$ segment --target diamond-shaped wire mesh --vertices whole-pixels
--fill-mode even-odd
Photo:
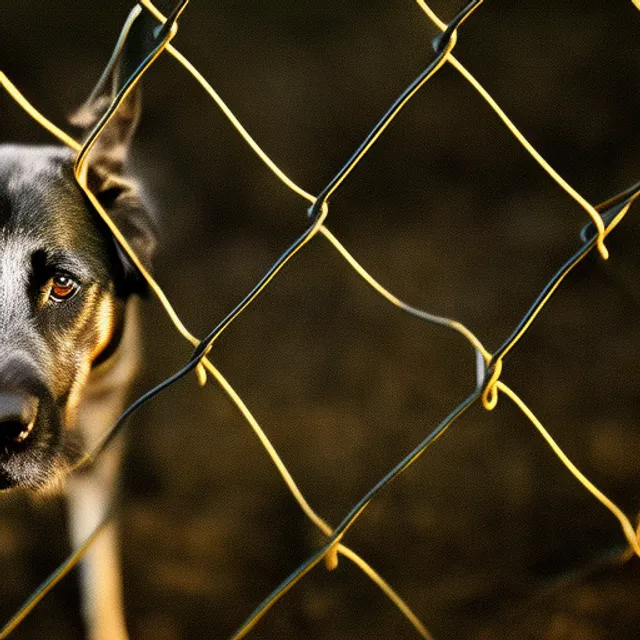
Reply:
[[[147,72],[153,101],[147,114],[149,147],[138,159],[140,172],[159,185],[175,171],[185,182],[156,197],[175,236],[168,250],[184,252],[185,267],[160,269],[170,299],[203,339],[185,373],[213,346],[207,366],[210,383],[219,382],[232,403],[219,394],[207,411],[164,390],[133,428],[132,450],[144,463],[129,470],[133,487],[122,512],[144,537],[145,517],[133,513],[143,494],[169,482],[174,497],[172,522],[211,503],[210,514],[190,520],[192,546],[181,541],[146,580],[177,592],[198,584],[184,627],[187,637],[200,637],[196,620],[202,608],[233,594],[233,570],[251,575],[250,597],[236,591],[238,616],[219,614],[215,637],[226,635],[280,580],[284,580],[233,637],[240,637],[291,586],[292,615],[276,618],[285,601],[265,617],[267,634],[304,633],[306,637],[390,637],[412,628],[359,574],[360,595],[354,593],[343,567],[358,549],[404,595],[430,630],[460,637],[477,632],[499,610],[535,591],[543,577],[574,566],[585,566],[624,539],[602,506],[592,501],[530,432],[526,408],[510,388],[522,394],[590,478],[623,503],[624,511],[609,503],[636,553],[633,433],[637,300],[633,224],[627,217],[613,233],[638,191],[630,185],[638,171],[631,119],[639,60],[630,38],[639,18],[632,4],[596,18],[580,4],[550,10],[532,3],[519,12],[490,3],[444,8],[445,24],[421,1],[402,3],[402,19],[376,4],[351,17],[361,30],[342,34],[338,9],[251,6],[253,23],[231,8],[221,8],[219,20],[248,35],[218,44],[214,24],[182,17],[180,34]],[[196,42],[211,59],[206,70],[227,69],[220,83],[244,97],[232,110],[264,149],[274,148],[269,171],[245,148],[229,161],[224,150],[240,140],[206,95],[168,55],[189,66],[179,52]],[[265,427],[305,497],[298,496],[308,519],[295,512],[295,501],[280,496],[281,514],[253,495],[258,477],[270,491],[283,491],[276,475],[266,467],[251,473],[261,455],[232,406],[246,403],[245,422]],[[187,351],[165,338],[152,370],[161,377],[185,363]],[[463,434],[438,443],[417,466],[388,488],[384,488],[471,406],[473,410],[451,429]],[[225,493],[238,499],[229,508],[241,534],[222,530],[214,509]],[[187,556],[196,547],[217,558],[212,579]],[[479,80],[533,142],[530,148],[510,120],[499,121]],[[295,70],[306,64],[301,42],[319,53],[301,90]],[[182,637],[170,614],[140,625],[143,635],[155,627]],[[318,563],[334,568],[340,555],[336,576],[304,586],[318,570],[295,580]],[[226,540],[246,554],[238,570],[224,563]],[[255,56],[232,76],[221,52],[233,51],[236,64],[248,51]],[[182,457],[202,474],[160,475]],[[352,85],[360,74],[372,96],[365,109]],[[224,197],[221,188],[241,167],[255,178],[238,181]],[[309,39],[296,42],[282,27],[280,12]],[[332,124],[331,105],[337,102],[354,118]],[[253,548],[270,567],[261,576],[250,562]],[[199,141],[200,162],[190,161],[185,140]],[[237,466],[223,463],[215,484],[206,473],[227,455]],[[156,451],[144,455],[146,438],[156,438]],[[237,397],[214,364],[239,386]],[[311,123],[303,130],[294,115],[304,112]],[[251,38],[251,24],[262,24],[261,37]],[[166,426],[154,434],[154,424],[163,412]],[[548,628],[562,628],[563,610]],[[586,637],[581,618],[570,624]]]

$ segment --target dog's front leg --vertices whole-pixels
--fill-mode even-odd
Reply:
[[[114,423],[124,407],[129,388],[138,368],[139,350],[138,304],[136,299],[131,299],[127,307],[124,333],[117,352],[106,362],[92,372],[86,389],[77,411],[77,426],[89,451],[101,439],[106,428]],[[81,593],[83,609],[89,640],[127,640],[118,546],[117,521],[111,521],[93,544],[81,566]],[[117,487],[123,448],[122,441],[114,441],[89,469],[72,474],[67,481],[70,535],[75,548],[81,545],[103,521],[111,505]]]
[[[127,640],[128,636],[126,628],[122,592],[122,584],[119,559],[117,523],[113,519],[101,533],[87,553],[80,567],[81,592],[83,613],[87,631],[87,637],[91,640]],[[72,544],[76,547],[82,544],[102,522],[110,505],[116,478],[118,453],[109,451],[107,459],[101,460],[98,468],[79,473],[69,480],[67,490]]]

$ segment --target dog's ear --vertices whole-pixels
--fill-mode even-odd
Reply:
[[[98,137],[89,155],[88,162],[90,167],[99,175],[122,175],[139,119],[141,108],[140,90],[136,86],[122,102]],[[115,85],[111,91],[91,96],[83,106],[70,116],[70,122],[84,131],[84,137],[88,136],[108,109],[115,96]]]
[[[144,266],[149,270],[156,243],[156,229],[153,221],[142,201],[136,183],[126,176],[125,169],[132,141],[140,115],[140,94],[136,87],[120,105],[98,137],[88,157],[87,185],[125,237]],[[111,104],[113,96],[110,91],[91,97],[70,119],[71,123],[81,128],[86,139]],[[117,259],[122,268],[122,282],[117,282],[124,294],[146,292],[146,283],[138,270],[119,245],[115,242]]]

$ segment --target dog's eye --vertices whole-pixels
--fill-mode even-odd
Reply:
[[[68,300],[76,294],[80,287],[72,278],[64,274],[56,274],[51,279],[49,285],[49,295],[50,299],[56,302],[62,302]]]

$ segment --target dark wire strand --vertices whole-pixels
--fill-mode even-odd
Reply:
[[[363,496],[338,525],[322,547],[313,554],[306,560],[263,600],[231,638],[231,640],[238,640],[246,635],[260,619],[294,584],[314,567],[327,555],[346,533],[380,491],[394,480],[418,459],[422,456],[427,449],[446,433],[447,429],[482,396],[482,388],[475,390],[461,403],[416,447],[398,463]]]
[[[84,556],[98,537],[109,523],[113,514],[114,507],[110,508],[102,521],[85,541],[61,564],[50,574],[28,598],[7,623],[0,629],[0,640],[5,640],[23,621],[41,601],[78,563]]]
[[[472,0],[452,21],[445,32],[439,36],[436,46],[436,56],[420,74],[400,95],[377,123],[352,155],[334,177],[319,194],[315,202],[309,209],[309,214],[312,219],[317,219],[320,210],[383,131],[412,97],[433,75],[441,66],[456,43],[456,30],[473,12],[484,0]]]
[[[594,233],[559,269],[545,286],[529,309],[503,344],[493,355],[492,362],[502,359],[513,348],[526,332],[531,323],[540,312],[555,290],[564,279],[588,254],[598,244],[598,235]],[[598,207],[604,220],[613,222],[624,208],[630,206],[640,193],[640,182],[632,187],[614,196]],[[581,237],[587,237],[583,229]]]

